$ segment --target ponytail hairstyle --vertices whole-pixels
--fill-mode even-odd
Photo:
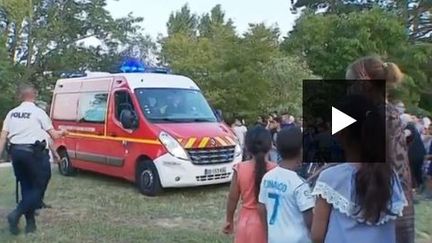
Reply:
[[[272,146],[272,138],[270,132],[261,126],[257,126],[250,130],[246,133],[245,142],[246,147],[248,152],[252,154],[255,161],[255,167],[254,171],[255,175],[254,185],[255,189],[255,197],[258,198],[260,187],[261,182],[264,175],[267,171],[266,160],[266,155],[270,150]]]
[[[355,80],[386,80],[386,88],[391,89],[400,84],[404,76],[403,74],[397,65],[391,62],[385,62],[378,56],[368,56],[359,59],[352,63],[348,68],[346,74],[346,79]]]
[[[387,142],[387,138],[385,130],[385,114],[379,110],[378,106],[364,96],[356,95],[351,95],[346,98],[339,108],[343,112],[357,120],[356,122],[346,128],[345,139],[350,144],[344,146],[356,146],[360,154],[361,164],[355,175],[355,201],[358,208],[356,214],[360,216],[365,220],[369,222],[376,223],[379,221],[383,214],[390,214],[389,206],[392,195],[393,179],[393,172],[391,163],[387,161],[386,146]]]

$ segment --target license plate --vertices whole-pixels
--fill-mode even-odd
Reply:
[[[222,168],[206,169],[205,169],[204,173],[206,176],[209,175],[213,175],[226,173],[226,167],[224,167]]]

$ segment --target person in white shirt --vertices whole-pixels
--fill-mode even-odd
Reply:
[[[245,127],[241,121],[241,119],[237,118],[236,118],[232,126],[232,129],[237,138],[238,138],[240,146],[244,149],[245,135],[246,137],[247,130],[246,125]]]
[[[20,233],[19,222],[21,217],[25,215],[26,221],[26,233],[31,233],[36,230],[35,211],[41,203],[41,196],[44,189],[44,180],[43,165],[49,160],[48,149],[48,145],[46,142],[46,134],[49,134],[51,138],[56,139],[66,135],[67,131],[59,131],[55,130],[48,115],[41,109],[34,104],[37,97],[37,91],[32,85],[22,85],[19,90],[19,96],[23,102],[17,107],[11,110],[7,115],[4,121],[0,138],[0,155],[3,151],[8,140],[10,144],[9,150],[15,175],[21,186],[22,199],[14,210],[7,217],[10,233],[16,235]]]
[[[259,197],[259,208],[261,219],[267,223],[267,234],[269,243],[307,243],[311,242],[310,235],[310,230],[312,222],[312,210],[315,203],[315,199],[311,194],[311,190],[309,186],[294,170],[300,165],[302,156],[302,133],[299,127],[293,127],[284,129],[279,132],[277,139],[277,147],[282,159],[279,166],[265,174],[262,181]]]

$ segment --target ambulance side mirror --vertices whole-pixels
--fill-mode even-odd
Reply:
[[[223,120],[223,115],[222,110],[218,109],[215,109],[214,112],[219,121],[223,121],[224,119]]]
[[[138,120],[137,116],[135,112],[127,109],[124,109],[120,114],[120,121],[124,129],[130,129],[134,130],[138,128]]]

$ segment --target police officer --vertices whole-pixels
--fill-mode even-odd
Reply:
[[[14,172],[17,179],[20,183],[21,189],[22,199],[17,206],[7,217],[10,232],[15,235],[19,233],[19,220],[24,215],[26,219],[26,233],[30,233],[36,231],[35,210],[41,205],[41,197],[44,190],[44,175],[43,166],[49,158],[45,134],[47,133],[54,139],[64,136],[67,132],[55,130],[47,114],[34,103],[37,97],[37,92],[33,86],[29,85],[22,85],[19,89],[19,96],[22,101],[21,105],[11,110],[8,114],[4,122],[0,138],[0,154],[4,150],[7,139],[10,144],[9,152],[11,156]]]

